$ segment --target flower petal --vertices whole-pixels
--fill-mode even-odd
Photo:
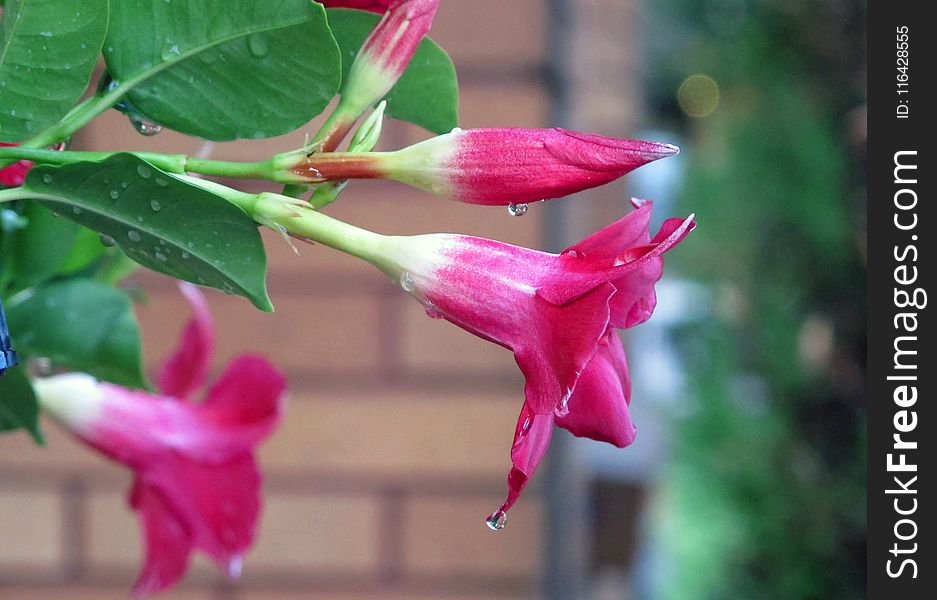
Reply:
[[[561,254],[574,254],[585,259],[604,260],[614,259],[627,249],[639,245],[647,244],[650,240],[650,234],[648,229],[652,213],[652,202],[644,202],[633,211],[611,224],[564,250]]]
[[[596,351],[598,342],[607,329],[610,315],[609,303],[615,292],[615,287],[607,283],[563,306],[556,306],[537,296],[534,297],[537,319],[534,323],[535,329],[512,345],[516,360],[526,379],[525,398],[531,409],[538,414],[544,414],[563,409],[575,387],[580,375]]]
[[[157,378],[158,389],[165,395],[187,400],[195,391],[203,386],[209,373],[214,347],[214,334],[212,317],[205,297],[197,287],[189,283],[181,283],[179,287],[188,302],[193,313],[180,338],[177,349],[164,361]]]
[[[610,330],[580,378],[577,387],[570,400],[568,415],[556,418],[556,424],[576,435],[610,443],[618,447],[625,447],[633,442],[636,431],[629,412],[630,392],[630,377],[623,344],[617,332]]]
[[[260,491],[261,475],[252,456],[245,454],[221,465],[202,464],[173,453],[168,453],[140,474],[145,485],[158,490],[190,534],[193,547],[202,550],[215,560],[226,573],[233,576],[238,575],[241,557],[253,541],[260,510]]]
[[[145,539],[146,553],[145,564],[133,587],[132,596],[139,599],[146,598],[171,586],[184,575],[188,565],[188,558],[192,548],[192,539],[184,523],[166,501],[158,489],[142,483],[137,479],[134,484],[129,499],[130,504],[139,514],[142,534]]]
[[[507,478],[508,488],[507,498],[498,511],[505,512],[512,507],[524,489],[547,451],[552,434],[554,418],[552,414],[536,414],[525,401],[515,429],[514,441],[511,452],[512,468]]]
[[[205,402],[199,407],[205,419],[222,430],[237,430],[239,436],[250,437],[249,447],[255,445],[275,428],[282,416],[286,387],[286,379],[271,363],[262,357],[254,355],[242,355],[232,360],[223,374],[208,392]]]

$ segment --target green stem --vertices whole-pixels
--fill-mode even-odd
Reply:
[[[167,154],[151,152],[134,152],[135,155],[164,171],[177,174],[196,173],[213,176],[250,179],[264,179],[284,183],[306,182],[306,178],[291,172],[288,168],[291,162],[296,162],[295,153],[285,153],[264,161],[249,163],[213,160],[178,154]],[[0,147],[0,162],[6,159],[21,160],[31,160],[39,163],[55,165],[63,165],[89,161],[95,162],[103,160],[117,153],[109,152],[60,151],[24,147]]]
[[[364,260],[387,272],[392,266],[388,262],[384,247],[390,238],[343,222],[318,212],[306,203],[286,196],[272,193],[262,193],[249,199],[227,198],[241,207],[259,223],[276,228],[282,228],[293,236],[314,241]]]

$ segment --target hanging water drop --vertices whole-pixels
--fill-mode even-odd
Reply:
[[[120,194],[120,192],[116,190],[111,190],[109,193],[110,198],[115,200],[119,198]]]
[[[529,206],[527,203],[513,204],[513,203],[508,205],[508,212],[511,216],[515,217],[519,217],[524,215],[528,212]]]
[[[489,516],[486,520],[486,525],[493,531],[498,531],[503,530],[506,526],[507,516],[504,510],[499,509],[499,510]]]
[[[161,209],[161,205],[159,201],[157,200],[151,200],[150,205],[151,209],[155,212],[159,212]]]
[[[568,404],[569,400],[568,394],[556,407],[554,411],[555,416],[561,418],[567,417],[569,414],[569,408]]]
[[[116,240],[112,237],[108,236],[104,234],[100,234],[99,238],[102,245],[108,247],[112,247],[117,244]]]
[[[138,165],[136,170],[140,176],[145,179],[151,177],[152,173],[151,169],[144,165]]]
[[[79,207],[78,206],[74,206],[72,209],[72,211],[74,215],[78,215],[82,214],[83,210]]]
[[[163,178],[161,178],[157,177],[154,181],[160,187],[165,187],[169,185],[169,181]]]
[[[132,242],[140,242],[142,238],[141,234],[135,230],[128,230],[127,235],[128,239]]]
[[[51,184],[53,181],[53,176],[47,173],[42,175],[42,181],[46,184]]]
[[[136,131],[141,135],[149,137],[159,134],[162,130],[162,126],[146,119],[141,116],[135,114],[131,114],[127,116]]]

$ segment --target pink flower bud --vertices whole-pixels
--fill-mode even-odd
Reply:
[[[383,13],[388,9],[389,5],[398,0],[317,0],[327,8],[346,8],[364,10],[379,13]]]
[[[33,167],[33,162],[24,160],[0,169],[0,185],[7,187],[14,187],[22,185],[28,172]],[[5,147],[17,146],[19,144],[0,142],[0,146]]]
[[[381,100],[392,88],[406,69],[423,38],[431,28],[440,0],[388,0],[386,12],[365,41],[352,66],[342,92],[343,103],[352,106],[359,112]]]
[[[487,205],[519,204],[560,197],[606,184],[647,163],[677,154],[680,150],[671,144],[643,141],[625,140],[555,129],[458,129],[395,152],[350,154],[346,153],[325,153],[312,155],[308,161],[292,167],[292,173],[309,177],[313,181],[359,178],[390,178],[462,202]]]
[[[678,153],[678,148],[669,144],[619,139],[552,128],[548,129],[486,129],[456,130],[449,134],[428,140],[400,151],[386,169],[394,179],[468,203],[490,205],[518,204],[561,197],[606,184],[645,164]]]

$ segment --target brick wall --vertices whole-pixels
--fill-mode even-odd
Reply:
[[[445,323],[426,318],[419,306],[372,268],[324,247],[299,244],[299,257],[278,236],[268,236],[271,295],[278,312],[261,314],[242,300],[209,291],[219,328],[219,365],[243,350],[264,352],[288,373],[292,395],[285,423],[260,454],[266,476],[266,507],[259,542],[247,559],[241,585],[231,588],[201,556],[196,560],[185,583],[164,598],[177,600],[351,600],[380,597],[392,600],[522,598],[534,595],[540,561],[542,507],[536,487],[513,509],[507,529],[495,535],[485,527],[482,519],[502,501],[514,420],[520,407],[523,383],[510,354]],[[0,437],[0,597],[4,600],[105,600],[124,597],[140,563],[140,542],[134,517],[124,505],[129,473],[98,458],[47,422],[48,448],[36,449],[21,435]],[[545,19],[542,0],[443,2],[433,36],[450,51],[460,71],[463,126],[545,126],[550,104],[542,81]],[[542,218],[535,206],[524,218],[510,218],[504,209],[458,205],[387,182],[352,185],[330,214],[384,233],[465,232],[533,246],[541,245]],[[170,280],[145,272],[134,279],[150,296],[140,309],[149,368],[174,345],[186,308]],[[166,133],[151,139],[138,137],[117,113],[99,119],[75,145],[196,152],[201,142]],[[214,157],[253,160],[300,144],[311,127],[280,139],[216,145]],[[382,144],[390,149],[426,136],[412,127],[392,123]]]

